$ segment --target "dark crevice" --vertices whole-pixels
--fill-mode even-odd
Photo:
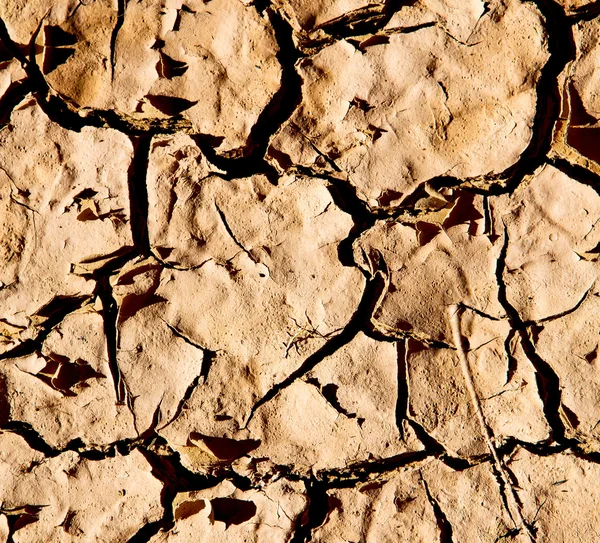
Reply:
[[[339,389],[338,385],[331,383],[324,385],[321,384],[317,378],[311,377],[305,379],[306,382],[316,387],[319,391],[327,403],[340,414],[348,418],[355,418],[357,417],[356,413],[352,413],[348,411],[341,405],[337,396],[337,392]]]
[[[324,345],[306,359],[302,365],[281,382],[275,385],[259,400],[253,406],[245,425],[247,427],[256,412],[260,407],[273,399],[286,388],[305,375],[327,357],[333,354],[351,341],[364,326],[366,322],[370,319],[376,302],[379,298],[385,285],[382,275],[378,272],[372,279],[368,280],[361,300],[353,316],[341,332],[327,341]]]
[[[440,534],[439,543],[453,543],[453,531],[452,526],[448,520],[446,515],[442,510],[439,504],[430,491],[425,479],[421,478],[422,483],[428,500],[432,507]]]
[[[497,447],[497,452],[500,457],[509,457],[519,448],[537,456],[549,456],[559,454],[572,448],[574,443],[567,442],[550,444],[546,441],[535,443],[527,442],[511,437],[506,439],[502,444]]]
[[[329,499],[326,486],[321,482],[315,479],[304,480],[306,491],[306,495],[309,502],[305,514],[300,516],[297,521],[292,538],[290,539],[290,543],[307,543],[311,540],[313,530],[323,525],[326,521],[329,511]]]
[[[397,428],[399,433],[400,439],[404,440],[404,434],[403,423],[408,417],[409,395],[408,372],[408,349],[407,344],[408,340],[403,341],[398,341],[396,345],[397,355],[397,395],[395,411],[395,419]]]
[[[115,25],[111,34],[110,43],[110,54],[111,76],[111,80],[114,80],[114,74],[116,62],[116,43],[119,32],[124,22],[125,12],[127,4],[127,0],[117,0],[117,16],[116,20]]]
[[[46,319],[41,325],[37,326],[38,332],[35,338],[26,340],[5,352],[0,355],[0,360],[22,357],[31,355],[42,350],[43,344],[53,328],[60,324],[68,315],[78,310],[91,300],[92,298],[88,296],[57,296],[53,300],[37,311],[35,315]]]
[[[271,23],[279,49],[277,56],[282,69],[280,88],[260,114],[250,132],[247,145],[242,149],[231,152],[226,155],[219,155],[211,145],[207,138],[200,136],[193,137],[201,151],[212,164],[225,172],[224,179],[242,178],[261,173],[267,175],[272,181],[278,177],[277,170],[266,161],[265,157],[271,136],[275,133],[292,114],[301,100],[302,90],[302,80],[296,71],[295,64],[302,54],[294,47],[291,25],[278,13],[269,8],[266,12]]]
[[[104,325],[104,331],[107,343],[107,349],[108,361],[114,385],[117,403],[122,405],[127,404],[131,410],[132,408],[131,402],[124,379],[119,367],[117,359],[117,339],[118,335],[117,330],[118,307],[113,295],[112,287],[108,276],[103,276],[98,279],[96,293],[102,304],[102,313]]]
[[[565,439],[565,428],[559,413],[561,402],[561,390],[558,376],[549,364],[538,355],[531,339],[527,333],[526,326],[518,312],[508,300],[506,285],[504,281],[504,273],[506,266],[506,258],[509,242],[508,230],[504,225],[504,242],[497,260],[496,279],[498,286],[498,299],[508,316],[510,326],[518,333],[521,345],[528,359],[534,367],[536,374],[536,380],[540,398],[543,404],[543,410],[550,428],[550,438],[560,443]]]
[[[72,451],[78,453],[79,457],[94,461],[99,461],[119,455],[123,456],[127,455],[133,450],[144,447],[144,441],[138,438],[127,438],[114,442],[103,445],[90,445],[85,443],[79,438],[75,438],[71,440],[62,448],[52,447],[29,423],[20,421],[11,421],[0,426],[0,430],[4,432],[9,432],[18,435],[23,438],[30,448],[41,453],[47,458],[53,458],[65,452]]]
[[[130,222],[133,242],[136,249],[141,255],[146,256],[150,255],[150,244],[148,232],[148,209],[147,172],[152,135],[145,135],[131,138],[133,149],[133,157],[128,172],[128,185],[130,208]]]
[[[48,458],[52,458],[57,456],[63,452],[63,451],[50,446],[41,436],[29,423],[18,421],[11,421],[4,424],[0,427],[0,430],[10,432],[21,436],[26,442],[30,448],[41,453]]]
[[[330,176],[327,180],[330,182],[328,189],[336,206],[352,217],[354,223],[347,237],[338,244],[338,256],[341,263],[345,266],[356,266],[353,254],[353,244],[359,238],[361,234],[375,225],[378,217],[371,213],[364,201],[360,199],[357,193],[356,188],[345,181]]]
[[[511,327],[508,333],[504,342],[504,348],[507,359],[507,369],[506,380],[505,384],[509,384],[517,370],[518,366],[518,362],[517,358],[513,354],[512,342],[516,336],[517,330]]]

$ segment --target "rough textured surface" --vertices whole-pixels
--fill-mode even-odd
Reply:
[[[597,543],[600,436],[600,282],[599,3],[594,1],[444,0],[255,0],[0,0],[0,542],[89,542],[474,543]]]

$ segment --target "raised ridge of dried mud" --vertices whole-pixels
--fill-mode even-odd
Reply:
[[[577,0],[254,0],[0,0],[0,542],[183,542],[354,543],[599,542],[600,412],[600,94],[600,2]]]

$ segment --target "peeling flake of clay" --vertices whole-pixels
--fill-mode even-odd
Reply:
[[[26,423],[33,427],[50,446],[61,449],[73,440],[79,439],[89,445],[103,445],[136,435],[131,414],[125,406],[117,405],[106,348],[102,317],[98,312],[88,309],[67,316],[61,324],[53,329],[44,343],[41,351],[24,358],[6,359],[0,363],[0,374],[5,382],[4,387],[11,400],[10,409],[3,423],[10,422]]]
[[[228,482],[221,483],[213,488],[201,491],[195,491],[178,494],[174,501],[175,527],[168,532],[159,534],[152,539],[152,543],[172,543],[189,541],[202,532],[204,542],[220,542],[224,536],[235,541],[259,542],[264,541],[283,542],[288,541],[293,532],[294,527],[306,505],[302,484],[280,480],[271,484],[263,490],[241,491]]]

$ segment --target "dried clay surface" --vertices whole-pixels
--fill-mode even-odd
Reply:
[[[600,461],[600,30],[600,2],[583,0],[0,0],[0,542],[213,543],[598,543]]]

